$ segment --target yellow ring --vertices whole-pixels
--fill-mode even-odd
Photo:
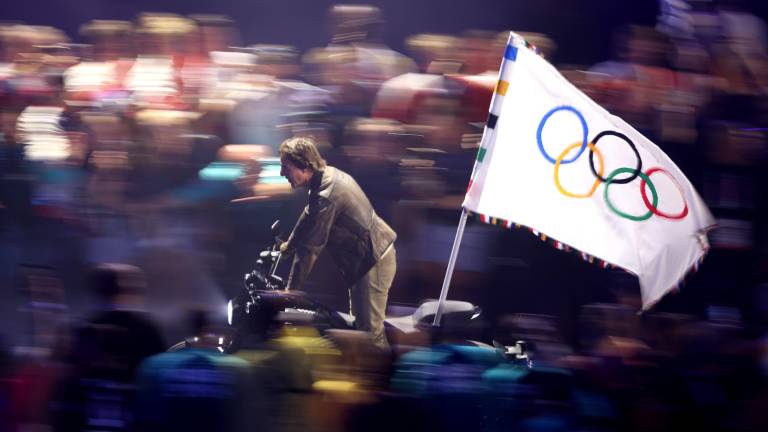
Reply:
[[[577,142],[566,148],[558,157],[555,162],[554,171],[554,177],[555,185],[560,193],[566,196],[574,198],[586,198],[592,196],[601,182],[599,178],[597,178],[589,191],[584,194],[574,194],[564,189],[560,183],[559,178],[559,168],[562,161],[569,152],[571,150],[582,145],[582,142]],[[586,144],[590,151],[591,151],[597,155],[599,163],[599,177],[603,177],[604,169],[604,163],[602,155],[598,149],[590,142]]]

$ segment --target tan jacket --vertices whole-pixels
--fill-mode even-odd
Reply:
[[[312,268],[317,257],[324,248],[328,250],[349,285],[353,284],[361,278],[374,266],[396,239],[396,233],[376,214],[367,197],[354,179],[343,171],[329,166],[323,171],[315,173],[309,185],[309,200],[288,240],[287,251],[296,252],[287,285],[289,289],[300,289]]]

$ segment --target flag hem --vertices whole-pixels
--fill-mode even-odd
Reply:
[[[569,253],[578,253],[582,260],[591,264],[596,264],[605,269],[617,268],[639,279],[639,275],[623,267],[594,256],[564,243],[533,228],[523,224],[516,223],[511,221],[482,214],[463,207],[470,219],[494,226],[499,226],[508,229],[524,229],[544,242],[556,249]],[[642,306],[642,310],[637,313],[641,314],[650,310],[668,294],[674,292],[679,292],[682,287],[691,276],[697,272],[703,261],[711,249],[710,245],[702,247],[703,252],[696,262],[689,266],[676,283],[657,298]],[[700,233],[705,235],[711,230],[716,228],[716,223],[701,230]]]

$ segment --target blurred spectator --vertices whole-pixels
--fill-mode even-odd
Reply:
[[[702,193],[722,229],[715,231],[710,240],[713,247],[712,266],[702,270],[708,275],[704,284],[713,300],[719,303],[746,305],[752,303],[751,294],[759,251],[762,247],[761,233],[765,230],[765,207],[760,204],[759,190],[764,182],[763,170],[768,152],[768,139],[760,125],[764,124],[766,116],[764,81],[766,69],[765,52],[760,41],[766,38],[765,24],[760,20],[738,8],[738,2],[717,3],[715,10],[721,18],[720,38],[707,46],[711,55],[711,72],[716,80],[709,103],[699,117],[700,133],[699,139]],[[749,37],[740,31],[750,29]],[[729,286],[727,295],[724,285]]]
[[[108,428],[112,430],[131,430],[133,425],[134,375],[139,364],[145,358],[162,351],[165,347],[156,324],[141,310],[145,285],[143,272],[138,268],[123,264],[101,264],[91,271],[89,283],[98,303],[98,310],[75,330],[68,358],[72,366],[71,373],[62,379],[53,398],[52,423],[54,430],[91,430],[95,428]]]
[[[79,64],[73,66],[64,73],[65,88],[67,93],[66,99],[71,106],[83,109],[90,107],[104,110],[108,107],[114,109],[122,110],[129,100],[125,86],[126,75],[133,65],[134,55],[133,39],[134,35],[132,23],[126,21],[106,20],[93,20],[81,26],[80,33],[90,44],[85,51],[86,55]]]
[[[69,40],[65,34],[56,28],[43,26],[31,26],[18,24],[4,27],[2,32],[7,58],[10,64],[6,66],[4,74],[0,71],[0,80],[5,75],[4,84],[6,94],[9,98],[7,102],[20,105],[32,103],[43,104],[50,104],[60,96],[60,77],[63,69],[75,63],[76,59],[71,56],[61,56],[64,46]]]
[[[663,35],[651,28],[639,26],[629,26],[616,36],[616,44],[617,60],[600,63],[592,67],[591,71],[610,75],[621,89],[623,97],[616,99],[617,105],[608,107],[651,139],[658,141],[660,134],[657,122],[657,109],[664,100],[668,90],[674,86],[675,80],[673,72],[669,68],[669,57],[670,48],[667,41]]]
[[[191,333],[196,336],[189,339],[191,345],[175,351],[158,354],[148,358],[140,366],[137,376],[136,422],[138,430],[149,431],[183,430],[188,431],[237,431],[257,425],[260,430],[268,430],[269,419],[264,411],[257,408],[268,402],[258,397],[262,390],[252,392],[250,366],[246,361],[234,356],[226,354],[217,349],[219,336],[210,333],[211,329],[203,312],[193,312]]]
[[[669,35],[684,39],[690,39],[694,37],[694,19],[692,14],[693,8],[690,0],[659,0],[659,14],[657,18],[657,29]]]
[[[720,18],[724,39],[731,47],[734,52],[745,61],[750,61],[757,57],[757,61],[765,61],[765,57],[768,53],[768,28],[765,21],[745,8],[747,2],[743,0],[720,0],[715,2]],[[747,67],[752,66],[747,63]]]
[[[297,51],[294,47],[283,45],[255,45],[249,48],[253,64],[248,68],[252,75],[250,82],[246,81],[240,88],[240,92],[233,97],[236,104],[228,119],[233,144],[256,144],[266,146],[271,149],[273,155],[277,156],[279,143],[291,136],[296,117],[322,109],[329,100],[327,91],[299,80],[300,70]]]
[[[344,159],[340,167],[345,170],[355,178],[360,178],[360,185],[369,197],[372,205],[378,214],[385,220],[392,220],[394,206],[401,197],[401,185],[399,169],[399,165],[404,154],[402,146],[402,136],[405,130],[400,124],[394,121],[379,119],[360,119],[347,124],[342,152]]]
[[[55,270],[46,266],[24,265],[22,269],[22,291],[25,297],[26,303],[20,310],[24,311],[28,315],[21,319],[30,326],[31,336],[26,346],[43,357],[59,354],[58,350],[63,348],[60,344],[61,332],[68,323],[69,313],[66,296],[60,278]]]
[[[139,267],[123,264],[102,264],[95,267],[90,275],[90,285],[98,306],[97,312],[87,320],[84,328],[75,335],[72,354],[75,361],[88,361],[88,352],[79,350],[79,343],[90,345],[95,340],[89,340],[89,328],[96,326],[114,326],[116,331],[124,331],[132,337],[122,342],[128,342],[128,346],[108,345],[128,356],[125,360],[127,369],[123,371],[125,379],[132,379],[135,369],[144,358],[165,350],[165,345],[155,322],[144,310],[146,283],[144,273]],[[108,354],[109,347],[95,347],[95,349],[106,349]]]
[[[497,42],[497,33],[488,31],[474,30],[464,32],[461,42],[461,59],[463,62],[462,72],[469,75],[485,73],[491,73],[497,76],[503,53],[502,48]]]
[[[434,62],[448,62],[452,61],[456,63],[456,73],[459,67],[458,62],[458,55],[455,49],[459,42],[459,38],[450,35],[442,34],[437,34],[423,33],[410,36],[406,39],[405,43],[408,50],[418,65],[420,73],[429,73]]]
[[[209,97],[218,87],[231,81],[229,68],[216,59],[231,53],[240,43],[239,34],[232,20],[228,17],[221,15],[190,15],[189,18],[197,25],[185,37],[186,51],[179,72],[179,78],[182,84],[184,100],[191,106],[202,101],[197,100],[202,97]]]
[[[404,123],[417,124],[417,116],[425,110],[425,102],[431,97],[458,95],[471,86],[471,79],[464,80],[465,75],[458,75],[465,65],[454,47],[462,41],[458,38],[445,35],[418,34],[410,37],[407,41],[408,47],[420,61],[421,73],[408,72],[390,79],[383,83],[376,96],[372,111],[372,116],[394,119]],[[479,104],[486,103],[482,108],[483,116],[479,121],[484,121],[492,89],[488,94],[488,98],[481,97]],[[474,101],[468,97],[467,102],[474,108]],[[496,75],[496,70],[490,80],[495,83]]]
[[[25,157],[23,145],[16,140],[15,127],[15,118],[18,113],[10,112],[0,112],[3,124],[3,132],[8,131],[0,136],[0,189],[0,211],[3,221],[3,231],[10,229],[17,229],[27,225],[31,214],[32,178],[31,168]],[[12,123],[8,127],[7,123]]]
[[[195,123],[202,115],[196,112],[175,110],[143,110],[135,114],[136,128],[139,148],[133,156],[133,162],[138,173],[142,173],[147,186],[141,193],[151,195],[182,183],[187,180],[196,176],[198,170],[214,159],[221,142],[215,137],[195,134]]]
[[[190,49],[192,53],[197,53],[205,57],[209,56],[212,52],[219,52],[230,51],[240,44],[240,37],[233,21],[228,17],[223,15],[207,14],[193,14],[188,17],[197,24],[197,36],[199,40],[195,41],[193,36]]]
[[[435,161],[435,166],[440,172],[446,188],[446,195],[464,193],[474,162],[475,146],[469,146],[465,149],[462,145],[462,135],[468,130],[469,126],[463,119],[464,107],[458,94],[446,93],[426,98],[414,122],[424,131],[426,146],[439,151],[430,153],[427,158]]]
[[[187,53],[191,42],[190,36],[197,30],[194,22],[180,16],[171,14],[145,14],[138,16],[136,27],[136,35],[137,57],[126,77],[126,86],[132,93],[133,103],[142,108],[177,108],[185,106],[182,96],[180,69],[183,65],[184,57]]]
[[[76,269],[79,264],[81,232],[80,212],[82,208],[82,189],[84,177],[82,166],[84,151],[74,118],[62,101],[62,69],[52,69],[47,73],[40,72],[37,76],[46,76],[45,89],[31,90],[23,83],[15,91],[17,95],[28,91],[25,108],[15,118],[14,131],[11,135],[23,151],[26,175],[20,177],[30,185],[31,213],[25,223],[29,228],[25,237],[17,239],[22,252],[17,262],[44,265],[61,269],[71,266]],[[82,287],[75,278],[64,277],[62,281],[69,296]],[[71,246],[65,251],[58,247],[61,241]],[[5,120],[13,120],[12,114]]]
[[[91,46],[89,47],[90,57],[95,61],[113,61],[132,58],[134,55],[133,25],[127,21],[113,20],[92,20],[80,27],[80,34],[90,42]]]
[[[346,122],[355,117],[368,117],[377,91],[386,80],[407,72],[416,71],[416,66],[412,60],[384,45],[381,39],[384,22],[382,13],[376,6],[360,5],[334,5],[328,10],[331,30],[331,43],[326,47],[312,50],[305,55],[305,61],[319,70],[318,85],[331,92],[332,101],[329,107],[331,122],[335,124],[338,133],[337,138],[341,138]]]
[[[29,339],[24,341],[18,340],[14,352],[16,366],[12,372],[10,399],[7,408],[17,428],[44,428],[50,425],[49,405],[55,393],[56,385],[69,370],[61,360],[69,350],[70,338],[67,332],[70,311],[67,307],[65,295],[59,273],[52,268],[36,265],[24,265],[21,269],[21,289],[26,301],[9,305],[17,310],[4,310],[4,315],[11,323],[15,321],[19,324],[6,326],[9,332],[13,332],[16,339],[21,335],[30,335]]]

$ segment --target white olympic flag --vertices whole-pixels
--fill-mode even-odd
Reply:
[[[677,286],[691,269],[698,264],[708,250],[707,230],[714,225],[713,217],[687,178],[662,150],[627,123],[605,110],[571,84],[552,66],[513,35],[507,47],[478,156],[463,206],[466,210],[479,214],[483,220],[507,225],[520,224],[578,251],[629,271],[639,278],[644,310],[654,304],[666,293]]]

